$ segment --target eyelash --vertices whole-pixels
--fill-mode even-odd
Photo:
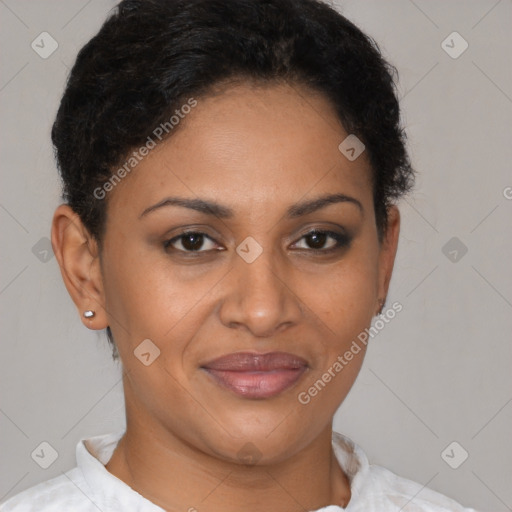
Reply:
[[[314,229],[303,234],[295,244],[309,236],[316,235],[326,235],[336,241],[336,246],[326,249],[314,249],[316,248],[299,249],[319,254],[330,254],[341,250],[350,246],[351,238],[344,234],[328,230]],[[196,251],[177,249],[171,246],[173,243],[190,235],[200,235],[216,243],[214,239],[208,236],[206,233],[198,231],[185,231],[163,243],[165,250],[173,249],[176,252],[180,252],[189,255],[193,255],[195,256],[204,253],[210,252],[213,249],[207,250],[200,250]]]

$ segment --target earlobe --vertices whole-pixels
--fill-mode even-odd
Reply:
[[[398,244],[400,228],[400,213],[397,206],[393,205],[388,208],[388,218],[386,232],[384,233],[379,255],[379,278],[377,294],[378,302],[376,315],[381,312],[385,303],[385,299],[387,296],[393,270]]]
[[[56,210],[53,218],[51,238],[53,250],[60,267],[62,277],[67,290],[79,311],[82,322],[90,329],[104,329],[109,325],[104,307],[104,295],[97,241],[91,236],[79,217],[68,205],[60,205]],[[87,314],[83,312],[93,312]]]

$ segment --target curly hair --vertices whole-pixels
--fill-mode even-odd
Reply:
[[[396,69],[384,60],[377,44],[338,12],[320,0],[124,0],[115,8],[98,33],[80,51],[69,76],[51,134],[63,186],[63,199],[79,216],[87,229],[100,245],[104,232],[108,202],[93,192],[112,178],[113,171],[134,148],[142,146],[157,126],[166,122],[187,99],[206,95],[216,86],[234,79],[272,84],[278,82],[302,85],[322,94],[329,100],[347,133],[354,134],[364,143],[372,170],[373,195],[377,230],[380,241],[386,228],[388,207],[413,187],[414,175],[405,146],[406,137],[400,122],[400,111],[395,87]],[[107,327],[108,340],[114,345],[111,332]]]

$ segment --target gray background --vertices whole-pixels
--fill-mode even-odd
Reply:
[[[512,511],[511,457],[512,391],[511,380],[512,274],[510,270],[512,205],[511,173],[512,75],[510,62],[512,1],[463,1],[355,0],[340,2],[342,12],[375,38],[400,73],[400,92],[413,162],[419,173],[416,190],[400,204],[403,218],[400,246],[387,305],[399,300],[405,309],[371,341],[366,363],[352,391],[335,418],[335,429],[351,437],[365,449],[371,461],[483,511]],[[59,183],[48,137],[69,67],[79,49],[98,29],[114,2],[97,0],[47,1],[0,0],[2,62],[0,82],[2,191],[0,201],[2,240],[0,299],[2,310],[2,390],[0,408],[1,449],[0,500],[75,466],[75,444],[82,437],[105,433],[124,427],[122,387],[119,367],[112,362],[104,335],[84,329],[62,283],[55,257],[45,252],[53,210],[59,202]],[[32,460],[31,453],[44,440],[58,451],[58,459],[45,471]],[[470,454],[461,466],[454,470],[440,457],[444,449],[455,440]],[[470,44],[467,50],[455,60],[444,51],[440,43],[455,30]],[[46,30],[60,45],[48,59],[41,58],[30,46]],[[456,462],[462,452],[459,447],[449,455]],[[442,249],[453,236],[457,245]],[[460,42],[447,42],[459,51]]]

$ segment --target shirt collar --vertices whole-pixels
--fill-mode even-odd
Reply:
[[[124,430],[114,433],[81,439],[78,444],[76,450],[77,465],[83,475],[92,494],[91,499],[102,511],[108,512],[120,510],[130,510],[130,512],[165,512],[165,510],[156,505],[141,495],[107,470],[105,466],[110,459],[119,441],[124,434]]]

